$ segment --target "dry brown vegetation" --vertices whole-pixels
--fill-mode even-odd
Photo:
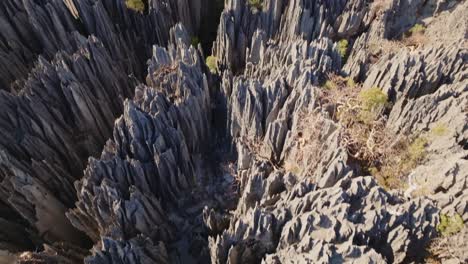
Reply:
[[[373,40],[369,41],[368,45],[368,49],[371,55],[379,57],[385,54],[386,54],[393,53],[391,54],[398,53],[401,49],[405,49],[407,48],[402,41],[394,40],[381,39],[377,41]]]
[[[416,33],[412,33],[402,39],[402,43],[406,46],[413,47],[419,47],[424,45],[427,41],[427,39],[423,32],[418,32]]]
[[[378,15],[389,8],[391,7],[392,1],[390,0],[375,0],[371,5],[370,7],[371,13],[373,16]]]
[[[386,118],[383,114],[387,101],[386,96],[383,98],[374,98],[378,101],[370,102],[374,99],[364,98],[365,93],[360,86],[349,87],[349,80],[338,76],[331,76],[330,81],[335,84],[335,88],[324,91],[324,103],[333,105],[333,118],[340,123],[343,128],[341,135],[342,142],[346,147],[353,158],[360,160],[374,161],[380,159],[384,154],[388,152],[388,148],[392,146],[393,137],[386,132],[385,127]],[[384,95],[381,91],[377,96]]]
[[[468,245],[468,234],[467,227],[463,228],[463,221],[462,223],[462,229],[457,231],[455,234],[448,235],[446,236],[442,235],[432,240],[432,241],[428,249],[429,256],[426,260],[426,263],[436,264],[443,263],[443,259],[457,259],[461,260],[465,259],[466,253],[466,249]]]
[[[324,118],[316,111],[310,112],[302,111],[299,115],[297,126],[295,129],[295,133],[292,139],[295,143],[294,148],[287,152],[287,157],[284,164],[284,169],[298,175],[312,176],[321,160],[325,141],[322,137],[323,137]]]
[[[413,169],[425,159],[427,140],[423,137],[411,138],[405,135],[398,135],[386,128],[386,118],[385,111],[389,105],[387,101],[387,95],[377,87],[365,89],[346,78],[335,76],[330,76],[322,95],[321,100],[323,106],[330,109],[331,117],[342,126],[342,131],[340,135],[341,143],[348,151],[349,155],[360,163],[364,169],[376,177],[382,186],[393,189],[404,187],[403,181]]]
[[[370,57],[372,63],[376,62],[380,57],[386,54],[395,54],[401,52],[401,50],[410,50],[424,46],[427,42],[427,37],[425,36],[425,32],[426,28],[421,24],[417,24],[402,35],[400,40],[378,39],[372,39],[368,41],[367,47]],[[381,4],[375,4],[378,6]]]

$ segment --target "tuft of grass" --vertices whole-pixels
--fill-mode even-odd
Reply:
[[[125,3],[127,7],[128,8],[133,10],[137,12],[143,13],[145,10],[145,5],[143,1],[144,0],[126,0]]]
[[[408,32],[412,34],[412,35],[419,34],[423,34],[425,32],[426,28],[424,25],[420,24],[415,24],[413,27],[408,30]]]
[[[209,69],[211,73],[216,74],[217,72],[217,58],[214,56],[208,56],[206,59],[206,64]]]
[[[341,39],[338,43],[338,51],[342,59],[345,60],[347,55],[348,47],[348,40],[344,39]]]
[[[258,10],[262,10],[263,6],[263,0],[248,0],[248,3],[250,7]]]
[[[443,123],[437,123],[436,126],[431,129],[431,134],[438,137],[441,137],[447,134],[448,133],[448,129],[446,125]]]
[[[437,231],[443,236],[448,236],[453,235],[459,232],[463,229],[464,225],[464,223],[462,217],[458,214],[452,215],[454,216],[449,216],[445,214],[441,214],[440,217],[440,222],[437,226]]]

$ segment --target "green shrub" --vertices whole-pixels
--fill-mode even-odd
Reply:
[[[352,88],[356,87],[356,83],[353,78],[348,77],[346,80],[346,83],[347,87]]]
[[[425,157],[427,153],[426,148],[428,142],[427,138],[423,137],[418,137],[409,145],[408,150],[408,158],[409,158],[408,162],[412,163],[413,167],[414,166],[421,162]]]
[[[191,45],[195,47],[197,47],[200,42],[199,38],[196,36],[195,36],[191,38]]]
[[[126,0],[125,3],[127,7],[128,8],[133,10],[139,12],[143,13],[145,10],[145,5],[143,1],[144,0]]]
[[[337,88],[337,84],[334,82],[330,80],[327,80],[323,86],[325,89],[329,90],[333,90]]]
[[[386,93],[384,93],[381,89],[377,87],[372,87],[374,88],[366,89],[362,90],[359,94],[359,99],[361,103],[361,105],[364,110],[371,111],[382,108],[383,106],[384,108],[387,103],[388,97]]]
[[[442,123],[437,123],[436,126],[431,129],[431,131],[432,135],[440,137],[446,135],[448,133],[448,129],[446,125]]]
[[[440,222],[437,226],[437,230],[440,234],[444,236],[448,236],[453,235],[459,232],[464,227],[464,223],[462,217],[458,214],[452,215],[454,216],[449,216],[445,214],[441,214],[440,217]]]
[[[206,64],[208,68],[209,68],[211,73],[217,73],[217,58],[214,56],[208,56],[206,59]]]
[[[424,32],[426,28],[424,25],[420,24],[415,24],[408,32],[412,34],[412,35],[421,33],[425,33]]]
[[[248,0],[248,3],[251,8],[254,8],[258,10],[262,10],[263,4],[263,0]]]
[[[343,39],[338,42],[338,51],[342,59],[344,60],[346,57],[348,49],[348,41],[349,40]]]
[[[365,123],[370,123],[376,119],[380,115],[387,104],[388,97],[386,93],[384,93],[381,89],[377,87],[372,88],[363,90],[359,93],[358,98],[360,103],[361,109],[359,116],[361,120]]]

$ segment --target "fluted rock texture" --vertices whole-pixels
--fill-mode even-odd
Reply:
[[[215,12],[223,0],[143,0],[144,10],[138,11],[128,8],[125,0],[5,0],[0,2],[0,227],[0,263],[311,263],[418,263],[432,261],[459,263],[468,262],[466,241],[468,214],[468,90],[467,69],[468,1],[451,0],[337,0],[329,1],[307,0],[226,0],[221,15]],[[399,139],[423,138],[424,157],[399,179],[401,188],[390,190],[346,144],[347,127],[336,117],[341,109],[323,97],[333,92],[329,83],[336,75],[346,79],[350,90],[357,84],[364,91],[377,87],[389,98],[379,127]],[[216,65],[205,65],[205,57],[212,40],[212,55]],[[355,99],[345,90],[349,105]],[[219,21],[217,35],[210,34]]]
[[[444,23],[451,20],[444,10],[459,14],[468,12],[466,3],[438,3],[434,5],[420,2],[384,1],[369,3],[362,1],[349,1],[345,5],[331,1],[264,1],[262,11],[240,1],[229,1],[222,15],[218,38],[213,51],[219,58],[228,119],[227,132],[237,146],[241,196],[228,228],[219,236],[210,238],[212,263],[329,263],[334,262],[383,263],[405,263],[424,260],[424,249],[435,235],[439,214],[460,215],[464,221],[468,221],[466,188],[467,174],[466,130],[467,126],[466,31],[466,19],[459,22],[448,33],[443,33]],[[361,170],[342,145],[340,135],[342,129],[329,118],[331,113],[318,97],[322,88],[318,86],[328,73],[339,73],[344,60],[338,56],[339,46],[331,47],[332,41],[346,37],[353,46],[343,68],[344,72],[363,83],[364,88],[381,87],[387,94],[392,102],[385,128],[403,136],[430,130],[443,123],[448,128],[443,134],[431,137],[425,162],[413,170],[408,179],[407,188],[400,196],[377,187],[373,178],[359,177]],[[418,21],[411,17],[419,12],[427,16],[440,15],[427,22],[425,46],[410,49],[402,45],[395,49],[381,51],[390,39],[399,37]],[[460,263],[467,259],[459,253],[445,258]],[[414,5],[415,9],[408,9],[408,5]]]
[[[209,175],[204,175],[200,169],[208,167],[204,160],[194,158],[205,153],[209,145],[210,131],[208,127],[210,103],[209,92],[206,78],[202,71],[202,61],[197,51],[187,43],[187,35],[183,28],[177,26],[172,33],[173,42],[167,51],[159,47],[154,47],[149,67],[149,77],[151,86],[137,86],[135,98],[124,103],[124,114],[115,123],[113,141],[108,141],[100,160],[90,160],[84,179],[78,183],[79,201],[75,210],[68,215],[72,223],[97,241],[102,237],[109,237],[115,240],[128,239],[138,235],[143,235],[158,243],[162,255],[147,257],[157,263],[169,254],[173,260],[178,252],[184,259],[203,258],[203,251],[179,252],[184,249],[176,243],[197,244],[196,229],[203,233],[201,217],[203,206],[195,202],[205,195],[203,201],[207,202],[209,191],[203,183]],[[100,263],[101,255],[105,255],[112,259],[116,258],[113,247],[127,247],[112,241],[102,241],[102,247],[95,256],[87,260],[88,263]],[[134,251],[133,246],[127,250]],[[141,253],[135,252],[138,258]]]
[[[125,0],[54,0],[36,1],[30,0],[12,1],[8,0],[0,2],[1,46],[1,89],[10,90],[19,90],[22,86],[21,80],[25,78],[39,55],[51,60],[57,51],[64,51],[71,53],[79,47],[79,43],[74,36],[74,32],[78,32],[86,36],[93,35],[99,38],[108,50],[113,59],[124,66],[125,73],[134,75],[140,78],[144,77],[146,68],[144,63],[151,53],[151,45],[156,44],[167,45],[170,28],[178,21],[183,21],[192,32],[197,32],[201,24],[201,19],[205,11],[201,8],[203,0],[193,1],[166,1],[150,0],[144,15],[126,8]]]
[[[2,139],[0,145],[1,179],[1,209],[4,213],[0,218],[13,228],[20,228],[17,232],[4,231],[6,249],[16,251],[40,247],[44,242],[51,243],[62,241],[85,247],[89,244],[87,237],[73,227],[65,215],[68,209],[73,207],[77,198],[73,182],[81,178],[88,158],[100,153],[105,142],[112,134],[114,120],[123,112],[125,98],[133,98],[135,85],[144,78],[146,70],[145,61],[151,53],[151,46],[157,43],[168,44],[170,27],[179,19],[169,5],[154,0],[143,15],[127,8],[124,1],[69,1],[65,2],[59,0],[37,1],[20,1],[2,1],[0,10],[2,33],[0,83],[1,119],[0,123]],[[17,239],[29,242],[12,243]],[[194,12],[186,15],[201,16]]]

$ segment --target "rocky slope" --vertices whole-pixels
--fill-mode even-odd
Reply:
[[[218,1],[149,0],[141,13],[128,8],[123,0],[4,0],[0,5],[0,226],[0,263],[263,263],[411,263],[432,262],[467,263],[466,224],[468,217],[468,134],[467,1],[352,0],[348,1],[264,0],[257,5],[245,0],[225,0],[212,50],[216,69],[205,66],[206,45],[215,37],[207,33]],[[379,177],[386,164],[365,158],[349,146],[349,128],[339,113],[354,103],[353,90],[368,91],[378,87],[388,100],[379,120],[373,123],[371,135],[385,131],[394,141],[423,142],[384,156],[391,162],[390,171],[399,171],[406,150],[421,153],[416,163],[393,179]],[[375,145],[376,137],[368,136],[365,146],[372,150],[388,147]],[[346,78],[344,90],[330,88],[336,78]],[[195,44],[197,35],[202,37],[200,46]]]

